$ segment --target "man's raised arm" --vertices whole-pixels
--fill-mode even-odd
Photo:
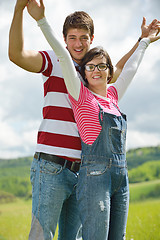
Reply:
[[[130,51],[121,58],[116,65],[116,69],[114,73],[114,75],[110,83],[112,83],[116,81],[122,70],[124,66],[127,61],[137,48],[139,44],[139,41],[143,38],[148,37],[148,35],[151,29],[157,29],[157,35],[160,29],[160,21],[159,21],[155,19],[148,25],[146,25],[146,19],[144,16],[143,19],[141,26],[141,35],[139,39]]]
[[[41,70],[42,64],[42,57],[40,53],[36,51],[30,50],[25,50],[24,47],[23,25],[23,12],[28,2],[28,0],[17,0],[15,7],[13,18],[10,29],[9,36],[9,51],[8,49],[9,58],[11,61],[20,67],[28,71],[33,72],[38,72]]]

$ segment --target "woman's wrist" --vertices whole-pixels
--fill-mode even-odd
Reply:
[[[142,39],[142,37],[139,37],[138,40],[139,43]]]
[[[145,43],[146,47],[148,47],[151,42],[150,38],[146,37],[145,37],[141,39],[139,43],[142,45]]]
[[[44,17],[38,20],[37,21],[38,26],[45,24],[47,21],[45,15]]]

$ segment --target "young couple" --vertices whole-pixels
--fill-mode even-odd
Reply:
[[[58,240],[75,240],[79,228],[82,222],[82,234],[83,240],[101,240],[106,239],[119,240],[125,237],[129,198],[128,178],[125,151],[126,129],[126,116],[119,110],[118,103],[134,76],[143,57],[145,51],[150,42],[158,40],[160,21],[154,20],[148,27],[144,18],[141,28],[142,36],[129,53],[122,58],[117,65],[117,71],[113,70],[112,62],[108,54],[103,48],[99,47],[89,50],[94,36],[94,28],[93,21],[86,12],[75,12],[66,18],[63,28],[64,39],[67,46],[67,50],[63,47],[45,19],[43,0],[39,4],[34,0],[17,0],[9,38],[9,56],[11,61],[30,72],[42,73],[44,84],[44,98],[43,119],[38,134],[37,146],[31,168],[32,196],[32,222],[29,240],[52,240],[58,222],[59,232]],[[23,30],[22,26],[23,20],[23,11],[27,4],[29,14],[37,21],[46,38],[54,51],[43,51],[37,52],[24,49]],[[80,66],[82,76],[74,69]],[[111,80],[116,81],[112,86],[106,86]]]

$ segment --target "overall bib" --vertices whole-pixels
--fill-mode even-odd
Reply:
[[[102,107],[98,104],[100,108],[99,117],[99,121],[102,127],[102,129],[99,135],[92,145],[85,144],[82,140],[82,163],[79,175],[77,190],[77,195],[79,210],[83,228],[82,232],[83,240],[120,240],[125,239],[126,226],[128,213],[129,197],[129,188],[127,167],[126,158],[126,131],[127,129],[126,116],[120,112],[121,116],[112,115],[103,111]]]

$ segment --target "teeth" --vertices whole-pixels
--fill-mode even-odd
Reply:
[[[100,78],[100,76],[95,76],[92,78],[96,79]]]

